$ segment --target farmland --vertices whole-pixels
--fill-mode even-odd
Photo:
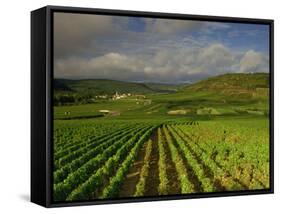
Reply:
[[[67,85],[59,85],[59,91],[55,92],[59,105],[54,106],[53,200],[57,202],[153,196],[246,190],[269,189],[269,116],[268,79],[266,74],[244,75],[239,74],[219,77],[191,85],[169,86],[156,84],[144,85],[115,83],[114,90],[107,86],[106,97],[104,91],[97,94],[87,95],[85,91],[90,87],[82,83],[77,84],[73,81]],[[115,99],[116,88],[120,88],[121,99]],[[68,103],[62,103],[61,97],[71,97]],[[239,82],[250,83],[239,87]],[[94,87],[93,91],[101,90]],[[133,86],[133,91],[128,90]],[[82,96],[83,102],[79,102]],[[90,85],[94,84],[93,80]]]

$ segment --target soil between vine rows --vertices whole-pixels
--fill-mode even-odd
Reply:
[[[119,197],[130,197],[134,195],[136,188],[136,186],[139,180],[141,168],[142,167],[145,154],[145,150],[147,145],[147,141],[142,147],[138,153],[136,160],[130,168],[125,180],[122,185],[119,192]]]
[[[144,196],[155,196],[159,195],[158,190],[159,182],[160,184],[159,177],[159,170],[158,166],[159,156],[158,142],[157,131],[155,130],[152,134],[150,138],[153,142],[152,147],[152,153],[149,162],[149,173],[146,182]],[[145,151],[147,146],[147,141],[142,147],[139,152],[135,161],[130,168],[128,173],[120,189],[119,194],[119,198],[133,197],[136,190],[136,186],[140,178],[140,172],[144,162]],[[165,139],[164,145],[164,149],[167,156],[166,162],[168,183],[168,195],[176,195],[182,193],[177,178],[177,174],[175,166],[171,158],[171,155]]]
[[[152,153],[149,162],[149,172],[146,185],[145,188],[145,196],[153,196],[158,195],[159,177],[158,163],[159,159],[158,142],[157,131],[154,131],[151,137],[152,143],[153,141],[152,148]]]

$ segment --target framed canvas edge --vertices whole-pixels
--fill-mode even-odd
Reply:
[[[46,207],[50,208],[57,207],[80,206],[90,205],[109,204],[145,202],[188,199],[207,198],[219,197],[260,195],[267,194],[274,194],[274,19],[259,19],[235,17],[214,16],[202,15],[195,15],[171,13],[121,10],[104,9],[75,7],[55,6],[49,5],[45,7],[47,9],[46,18],[47,23],[46,24],[46,71],[46,121],[47,121],[46,128],[46,153],[47,151],[46,160]],[[52,143],[51,139],[53,119],[52,104],[52,99],[51,99],[53,92],[52,84],[53,78],[53,28],[52,24],[53,20],[52,12],[84,13],[87,14],[113,15],[120,16],[132,16],[149,17],[173,19],[182,19],[219,22],[228,22],[260,24],[265,24],[270,26],[270,43],[269,47],[270,61],[270,128],[270,189],[254,190],[233,191],[206,193],[199,193],[184,195],[174,195],[149,197],[112,199],[72,202],[53,202],[52,197]]]
[[[52,46],[53,42],[53,36],[52,15],[52,11],[51,7],[47,6],[46,9],[47,10],[46,15],[46,62],[47,60],[46,67],[46,87],[47,85],[46,94],[46,112],[46,122],[47,120],[46,131],[47,135],[46,136],[46,149],[47,153],[46,168],[46,176],[47,174],[46,183],[46,188],[47,186],[46,195],[46,207],[51,207],[52,203],[52,189],[53,191],[52,180],[53,176],[52,169],[52,165],[53,161],[52,157],[53,145],[52,137],[53,131],[52,132],[53,126],[53,115],[52,111],[53,105],[52,100],[53,88],[52,84],[53,74],[53,52],[52,54],[53,48]]]
[[[45,91],[47,90],[46,81],[44,74],[46,73],[46,37],[45,39],[46,31],[46,7],[32,11],[30,14],[30,33],[31,37],[30,46],[30,83],[31,81],[30,90],[30,94],[31,98],[30,103],[30,137],[31,135],[30,144],[30,179],[30,201],[42,206],[47,206],[46,201],[47,194],[46,191],[46,181],[48,177],[46,173],[46,168],[48,157],[46,153],[46,147],[47,143],[46,138],[46,132],[45,132],[48,121],[46,121],[46,100]]]

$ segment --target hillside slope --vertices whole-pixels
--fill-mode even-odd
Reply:
[[[269,85],[269,73],[233,73],[231,74],[226,74],[214,77],[209,78],[198,82],[183,88],[182,91],[188,92],[197,91],[215,92],[230,95],[243,95],[260,96],[264,96],[268,95]]]
[[[99,95],[104,94],[114,94],[115,92],[122,93],[126,93],[143,94],[159,92],[172,92],[177,90],[177,86],[173,85],[157,83],[139,83],[119,81],[113,80],[101,79],[79,80],[54,79],[54,91],[75,92],[85,94]]]

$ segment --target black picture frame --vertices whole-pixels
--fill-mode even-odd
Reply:
[[[45,207],[57,207],[83,205],[104,204],[131,202],[138,202],[198,198],[217,197],[263,194],[274,193],[274,21],[267,19],[255,19],[232,17],[209,16],[165,13],[147,12],[118,10],[100,9],[54,6],[47,6],[31,12],[31,201]],[[52,132],[53,124],[52,97],[53,91],[52,87],[53,73],[53,12],[81,13],[86,14],[99,14],[103,15],[143,17],[158,18],[181,19],[207,21],[241,23],[262,24],[269,25],[270,29],[270,57],[270,132],[270,189],[260,190],[223,192],[203,193],[198,193],[186,195],[175,195],[152,197],[116,199],[112,200],[103,200],[57,203],[53,202],[52,197]]]

